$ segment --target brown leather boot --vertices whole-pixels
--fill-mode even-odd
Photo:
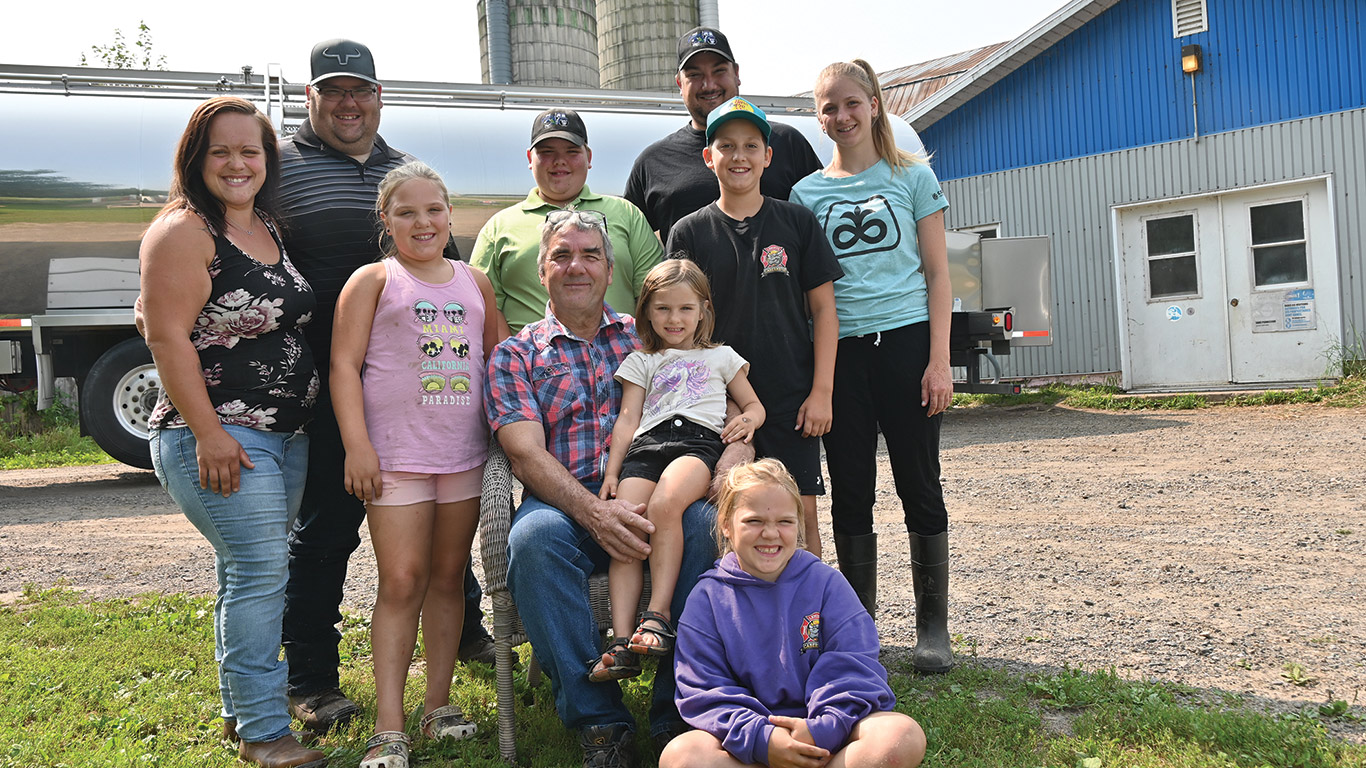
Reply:
[[[305,748],[290,734],[268,742],[241,742],[239,746],[239,759],[262,766],[262,768],[321,768],[327,764],[328,759],[324,752]]]

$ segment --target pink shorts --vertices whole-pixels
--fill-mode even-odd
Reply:
[[[372,506],[403,506],[434,501],[438,504],[452,503],[479,497],[481,493],[484,467],[480,466],[460,472],[439,474],[392,471],[381,470],[381,496],[368,504]]]

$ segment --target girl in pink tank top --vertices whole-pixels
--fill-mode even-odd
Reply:
[[[379,186],[377,208],[386,232],[381,241],[387,258],[356,270],[343,289],[337,304],[331,366],[331,394],[346,453],[345,480],[347,491],[364,500],[379,571],[379,587],[371,625],[377,697],[376,733],[368,743],[361,768],[407,766],[409,738],[404,729],[403,693],[420,618],[426,643],[427,686],[421,732],[431,738],[471,736],[476,726],[448,700],[464,611],[463,577],[476,529],[488,432],[481,402],[487,354],[509,331],[496,306],[490,281],[482,273],[443,256],[450,233],[449,194],[439,175],[419,162],[391,170]]]

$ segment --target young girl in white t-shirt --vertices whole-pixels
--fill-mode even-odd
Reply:
[[[589,679],[598,682],[627,678],[641,673],[640,655],[664,656],[672,653],[675,634],[669,610],[680,569],[683,547],[681,518],[685,508],[705,495],[725,442],[749,441],[765,420],[765,411],[747,378],[748,363],[731,349],[710,340],[714,322],[708,279],[698,266],[689,260],[668,260],[654,267],[645,277],[637,307],[637,330],[643,346],[624,360],[615,376],[623,385],[622,405],[613,431],[608,463],[599,496],[646,504],[645,514],[655,526],[649,555],[652,588],[647,610],[634,616],[643,588],[642,564],[613,561],[608,570],[614,640],[589,669]],[[727,393],[743,410],[725,422]]]

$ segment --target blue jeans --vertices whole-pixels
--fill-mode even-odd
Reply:
[[[591,574],[605,573],[611,557],[592,539],[587,530],[561,511],[530,495],[516,511],[509,535],[509,586],[538,661],[550,678],[558,714],[566,727],[574,731],[589,725],[634,724],[617,683],[595,683],[587,680],[588,662],[601,656],[600,639],[589,602],[588,579]],[[712,566],[716,558],[714,531],[716,509],[702,500],[690,505],[683,515],[684,552],[670,613],[676,620],[700,574]],[[673,657],[662,657],[655,680],[650,715],[652,733],[678,728],[682,722],[674,702],[675,687]]]
[[[279,638],[288,568],[287,538],[302,497],[308,452],[308,437],[301,434],[275,433],[234,426],[224,428],[243,446],[256,468],[242,468],[240,490],[226,497],[199,487],[195,437],[189,428],[151,431],[150,449],[156,475],[186,516],[214,547],[218,586],[214,612],[215,648],[224,717],[236,717],[239,736],[247,742],[272,741],[291,732],[286,695],[286,665],[279,660]]]

